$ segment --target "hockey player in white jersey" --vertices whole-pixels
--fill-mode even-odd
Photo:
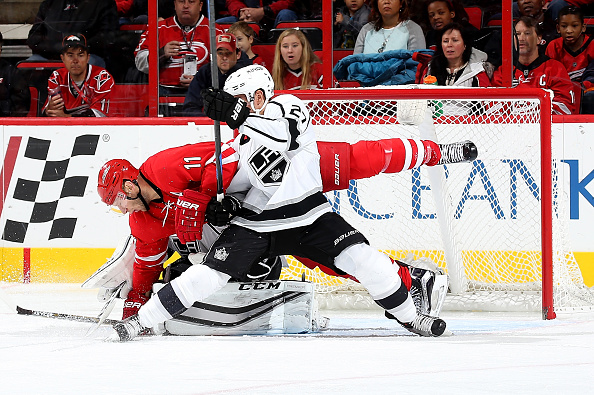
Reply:
[[[202,300],[223,287],[230,278],[245,279],[251,267],[265,257],[279,255],[296,255],[311,259],[339,273],[347,273],[357,278],[379,305],[411,332],[424,336],[440,336],[445,332],[446,323],[439,318],[417,313],[412,298],[389,257],[370,247],[365,237],[331,209],[322,192],[319,158],[315,137],[308,112],[301,100],[291,95],[274,96],[272,78],[266,69],[257,65],[243,68],[229,77],[223,90],[208,89],[203,92],[206,114],[214,120],[223,121],[240,132],[233,144],[241,159],[238,170],[227,190],[227,194],[240,193],[245,195],[241,208],[225,199],[221,202],[215,202],[209,211],[223,218],[232,218],[230,227],[226,228],[207,254],[202,264],[194,265],[158,292],[140,309],[138,314],[114,326],[121,341],[130,340],[147,328],[154,327],[180,313],[197,301]]]

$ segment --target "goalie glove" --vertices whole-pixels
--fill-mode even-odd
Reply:
[[[225,226],[229,224],[231,219],[240,209],[241,205],[238,199],[232,196],[226,195],[221,202],[217,201],[214,197],[207,206],[205,216],[207,222],[215,226]]]
[[[202,229],[204,222],[204,214],[211,197],[203,193],[192,190],[184,190],[183,195],[179,197],[176,204],[175,225],[176,233],[180,241],[185,244],[193,241],[200,240],[202,236]]]
[[[201,93],[204,103],[204,111],[207,116],[213,120],[226,122],[228,126],[234,129],[238,128],[246,120],[249,115],[250,111],[245,101],[234,97],[230,94],[220,89],[208,88],[202,90]]]

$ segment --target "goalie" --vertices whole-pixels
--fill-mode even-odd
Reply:
[[[445,163],[456,162],[466,160],[472,160],[476,155],[476,149],[473,144],[468,142],[466,143],[449,146],[444,150],[435,143],[427,141],[422,141],[416,142],[408,139],[403,145],[405,148],[407,145],[410,147],[416,148],[412,155],[404,155],[404,158],[398,166],[390,166],[394,163],[395,165],[402,156],[399,156],[397,150],[398,145],[387,143],[390,148],[389,150],[384,149],[380,144],[383,165],[373,171],[376,172],[389,170],[392,171],[397,171],[422,165],[423,164],[434,165],[440,163]],[[182,230],[182,235],[184,232],[190,234],[190,239],[184,236],[179,236],[181,240],[188,241],[192,241],[198,239],[200,235],[202,224],[201,220],[197,221],[196,218],[202,218],[202,214],[204,213],[204,201],[196,202],[191,199],[186,199],[184,194],[184,199],[178,199],[176,214],[176,228]],[[207,218],[211,222],[216,224],[227,224],[230,218],[241,212],[241,206],[236,198],[227,195],[222,202],[213,201],[207,205],[206,209]],[[437,336],[441,334],[445,328],[445,324],[442,320],[436,319],[429,319],[429,317],[417,315],[415,319],[414,313],[412,316],[408,312],[405,314],[400,314],[401,318],[406,317],[403,324],[405,327],[413,332],[421,334]],[[127,199],[121,199],[120,204],[126,204],[129,199],[137,199],[140,194],[143,194],[142,189],[133,183],[124,180],[123,188],[129,188],[124,190]],[[133,320],[127,320],[123,326],[118,328],[118,332],[121,337],[124,332],[129,334],[123,337],[129,338],[136,335],[135,327],[140,327],[134,323],[138,324],[138,318],[135,316]],[[238,102],[234,102],[232,96],[228,95],[227,96],[232,98],[232,100],[228,100],[228,98],[223,95],[223,104],[222,108],[216,101],[219,98],[208,98],[207,102],[215,108],[221,109],[228,114],[234,104],[236,107]],[[214,260],[225,261],[228,256],[228,254],[224,248],[218,247],[210,250],[206,260],[207,265],[199,265],[200,267],[209,268],[212,264],[208,264],[210,258],[212,259],[211,254],[215,254]],[[204,292],[204,297],[210,295],[213,291],[208,291],[211,289],[217,289],[229,280],[229,277],[225,274],[225,281],[220,284],[222,285],[216,285],[213,283],[207,286],[207,285],[195,287],[191,294],[195,291]],[[306,133],[302,138],[309,137],[311,134],[309,127],[309,117],[305,114],[305,120],[299,119],[299,122],[304,123],[305,126],[301,125],[300,129],[300,133]],[[253,184],[252,185],[252,189],[250,190],[249,184],[246,184],[247,189],[239,189],[236,184],[236,191],[245,190],[249,190],[247,197],[244,203],[253,204],[254,200],[254,196],[257,196],[258,192],[254,195],[250,193],[255,191]],[[256,94],[263,92],[265,92],[265,96],[260,96],[260,98],[269,97],[271,91],[273,92],[271,87],[266,86],[265,88],[256,90],[248,95],[248,97],[252,97]],[[240,143],[235,146],[235,150],[240,149],[242,144],[250,144],[249,142],[250,136],[249,135],[244,135],[240,138],[235,140],[234,144]],[[357,237],[353,237],[344,245],[358,245],[366,246],[366,243],[361,243],[365,238]],[[241,122],[234,125],[233,118],[224,118],[231,127],[238,126],[245,120],[246,115],[242,113]],[[239,259],[240,255],[235,258],[231,258],[229,265],[229,269],[223,269],[223,273],[229,273],[226,270],[230,270],[229,274],[232,276],[233,270],[230,268],[235,265],[235,259]],[[182,304],[174,301],[175,305],[167,305],[172,309],[180,313],[183,309]],[[310,154],[306,154],[305,158],[309,157],[318,161],[320,160],[317,151],[316,147]],[[171,286],[165,288],[161,291],[157,294],[159,295],[171,294]],[[319,175],[315,176],[315,172],[311,174],[311,180],[314,180],[317,184],[316,177],[319,181],[320,189],[321,191],[321,179]],[[299,144],[305,144],[308,146],[315,145],[315,141],[306,139]],[[241,184],[241,177],[237,173],[233,180]],[[233,220],[239,219],[240,221],[246,218],[244,212],[243,216],[238,214]],[[238,272],[239,278],[244,279],[247,272]],[[164,317],[168,314],[159,314],[159,318],[154,317],[156,322],[161,320],[160,316]],[[296,126],[292,124],[290,118],[288,124],[286,122],[283,127],[291,127],[290,125]],[[395,308],[387,309],[398,314],[399,308],[393,307]],[[299,186],[301,188],[310,188],[298,182],[295,186]],[[321,195],[316,195],[317,201],[324,206],[323,200],[318,200]],[[195,266],[189,269],[193,273],[197,273],[194,269],[201,270]],[[187,272],[179,278],[191,279],[191,275],[186,277]],[[319,163],[316,164],[312,163],[314,169],[316,168],[319,173]],[[228,228],[223,231],[223,234],[229,234],[231,228]],[[265,100],[263,105],[260,105],[260,112],[264,107],[268,99]],[[254,85],[252,81],[246,89],[249,90]],[[401,284],[401,280],[396,281],[393,285]],[[250,138],[256,138],[258,141],[262,136],[256,137],[255,135]],[[326,212],[329,207],[325,202],[326,207],[323,212]],[[243,240],[243,236],[238,238],[240,239],[234,238],[234,240]],[[221,244],[221,237],[215,243]],[[306,255],[312,256],[312,254],[304,251]],[[405,295],[408,295],[408,290],[404,289]],[[365,156],[369,157],[369,152],[365,152]],[[412,303],[409,296],[410,302],[406,301],[407,305]],[[122,211],[126,211],[127,207],[125,205]],[[229,106],[225,107],[225,102],[228,102]],[[373,251],[365,246],[365,250]],[[279,185],[285,185],[284,180]],[[332,264],[326,263],[326,265],[332,267]],[[292,148],[297,150],[299,145]],[[200,230],[195,229],[199,224]],[[215,96],[219,94],[219,92],[214,92]],[[443,155],[442,159],[442,153],[448,153],[448,155]],[[133,332],[126,332],[129,328]],[[261,66],[258,71],[264,70]],[[298,162],[293,161],[296,167]],[[346,258],[348,263],[351,258]],[[186,298],[186,303],[191,299]],[[240,110],[242,110],[246,110],[246,106]],[[295,170],[291,168],[293,175]],[[349,228],[345,224],[344,229]],[[404,299],[402,301],[408,299],[403,295]],[[201,300],[203,298],[193,299],[196,300]],[[185,226],[188,224],[192,225],[189,227]],[[194,230],[191,230],[192,226],[194,225]],[[389,305],[393,303],[388,300]],[[295,134],[292,138],[298,137]],[[388,259],[385,256],[381,259]],[[398,306],[399,302],[393,305]],[[294,115],[292,110],[290,115]],[[172,283],[178,284],[179,281]],[[398,300],[402,299],[399,295]],[[359,239],[361,239],[361,241],[354,241]],[[399,285],[396,288],[404,286]],[[141,211],[142,207],[138,206]],[[200,211],[196,210],[201,207]],[[189,291],[190,287],[185,290]],[[151,300],[156,299],[154,296]],[[256,70],[248,70],[252,72]],[[257,118],[261,120],[265,118]],[[283,154],[283,158],[287,159]],[[268,196],[265,200],[269,200]],[[307,226],[307,222],[303,224]],[[189,298],[194,297],[188,295]],[[184,302],[183,306],[187,306]],[[120,329],[124,329],[123,333]],[[246,169],[245,164],[243,169]],[[356,242],[354,244],[351,240]],[[238,114],[232,114],[236,116]],[[248,268],[252,266],[251,264]]]

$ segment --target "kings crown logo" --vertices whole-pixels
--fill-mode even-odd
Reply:
[[[214,258],[221,261],[225,261],[229,255],[229,254],[224,247],[222,247],[215,250]]]

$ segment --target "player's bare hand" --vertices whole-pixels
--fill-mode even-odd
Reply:
[[[164,49],[164,55],[168,57],[177,56],[179,55],[181,48],[180,42],[178,41],[170,41],[163,47]]]
[[[180,78],[180,85],[187,88],[193,80],[194,76],[190,75],[182,74],[182,75]]]

